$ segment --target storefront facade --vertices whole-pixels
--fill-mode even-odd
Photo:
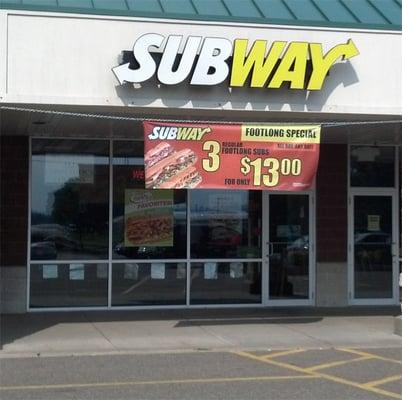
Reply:
[[[11,312],[54,310],[186,307],[397,305],[399,301],[400,205],[400,146],[402,142],[402,84],[397,66],[401,64],[401,27],[389,24],[388,28],[297,26],[226,21],[203,21],[41,11],[0,9],[1,32],[0,55],[5,61],[0,67],[2,179],[2,311]],[[317,125],[321,127],[320,157],[313,185],[301,190],[277,190],[263,185],[250,190],[230,188],[145,189],[143,121],[155,121],[167,125],[184,123],[210,125],[254,124],[258,126]],[[241,60],[241,46],[248,49]],[[133,211],[130,201],[139,206]]]

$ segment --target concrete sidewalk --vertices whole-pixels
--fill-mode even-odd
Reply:
[[[400,313],[400,307],[359,307],[343,309],[313,309],[309,308],[279,309],[228,309],[166,310],[48,313],[34,313],[14,315],[2,315],[1,320],[1,344],[0,357],[53,355],[176,351],[246,349],[275,349],[300,347],[307,348],[358,347],[388,347],[402,346],[402,338],[394,334],[394,316]]]

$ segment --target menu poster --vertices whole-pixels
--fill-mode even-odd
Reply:
[[[125,196],[124,225],[124,243],[125,247],[153,246],[156,247],[169,247],[173,246],[174,236],[173,211],[174,199],[172,190],[125,189]]]

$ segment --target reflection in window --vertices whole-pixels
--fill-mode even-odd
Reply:
[[[391,146],[385,146],[381,147],[377,146],[351,146],[350,157],[350,179],[352,187],[395,187],[395,149]]]
[[[191,195],[191,258],[261,258],[261,192],[257,191],[213,190],[192,190]]]
[[[255,262],[241,262],[234,261],[230,262],[213,262],[191,263],[191,275],[190,304],[236,304],[257,303],[261,303],[261,263]]]
[[[309,295],[309,257],[310,253],[309,244],[309,199],[308,195],[290,195],[276,194],[270,196],[270,227],[269,234],[270,246],[269,283],[269,291],[271,299],[283,299],[288,298],[303,299],[307,299]]]
[[[105,141],[65,140],[45,140],[40,139],[32,141],[32,196],[31,219],[31,260],[69,259],[108,259],[108,204],[109,182],[109,143]]]
[[[136,142],[119,141],[114,143],[113,172],[113,259],[157,259],[186,258],[186,190],[144,190],[144,172],[142,143]]]
[[[32,264],[30,268],[30,307],[62,307],[107,306],[108,298],[108,263],[90,264],[79,263],[65,264],[56,264]]]
[[[389,196],[354,196],[354,252],[355,298],[392,298],[392,198]]]
[[[112,305],[118,306],[135,305],[168,305],[185,304],[186,300],[186,263],[166,263],[162,262],[146,263],[138,263],[133,262],[125,263],[113,264],[112,281]]]

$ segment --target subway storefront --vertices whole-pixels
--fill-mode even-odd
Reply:
[[[399,301],[401,186],[400,150],[402,141],[402,89],[397,66],[401,64],[401,27],[397,19],[383,18],[388,9],[375,16],[369,1],[359,11],[372,17],[372,22],[339,22],[322,1],[316,1],[328,18],[315,20],[269,19],[262,9],[258,19],[246,14],[234,18],[239,2],[213,0],[214,8],[225,3],[233,17],[203,15],[202,2],[192,0],[193,11],[180,16],[163,9],[153,11],[130,9],[126,2],[120,10],[50,6],[29,6],[0,3],[0,57],[8,61],[0,67],[1,159],[1,312],[43,311],[47,310],[227,307],[346,307],[356,305],[397,305]],[[343,3],[333,2],[341,11],[349,12]]]

